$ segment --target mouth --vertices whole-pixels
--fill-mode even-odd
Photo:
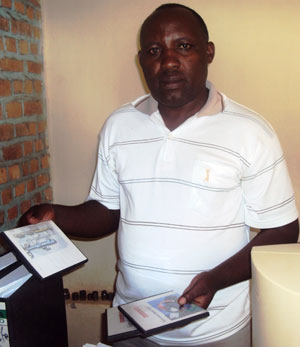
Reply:
[[[184,83],[184,79],[182,77],[176,76],[170,76],[162,78],[159,81],[160,86],[165,89],[176,89],[181,88],[183,83]]]

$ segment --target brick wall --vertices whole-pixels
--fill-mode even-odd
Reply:
[[[0,0],[0,204],[0,231],[14,227],[20,216],[32,205],[52,200],[52,190],[50,185],[49,158],[46,133],[46,112],[44,94],[42,44],[41,29],[41,8],[39,0]]]

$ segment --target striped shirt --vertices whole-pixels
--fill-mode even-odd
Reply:
[[[120,209],[121,214],[118,235],[118,249],[119,253],[117,287],[114,305],[120,304],[173,289],[181,293],[196,274],[211,269],[243,248],[249,242],[249,227],[262,228],[277,227],[291,222],[297,218],[298,214],[295,204],[293,191],[280,145],[272,127],[261,116],[218,93],[212,84],[208,84],[210,91],[208,102],[199,113],[189,118],[172,132],[168,129],[157,109],[157,104],[149,94],[125,105],[113,113],[104,124],[100,136],[98,163],[88,199],[99,201],[110,209]],[[156,343],[178,346],[206,343],[225,338],[242,328],[249,320],[249,282],[245,281],[217,292],[209,308],[210,314],[209,318],[192,323],[184,327],[151,337]]]

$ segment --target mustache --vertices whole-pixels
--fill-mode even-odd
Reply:
[[[176,71],[172,70],[174,71],[164,71],[160,73],[158,80],[161,82],[172,82],[176,81],[183,80],[185,79],[184,73],[183,75],[180,71]]]

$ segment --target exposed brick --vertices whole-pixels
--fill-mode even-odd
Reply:
[[[18,30],[21,35],[24,35],[30,37],[32,36],[32,28],[30,24],[28,22],[24,21],[20,21],[18,25]]]
[[[7,51],[16,53],[17,52],[16,39],[8,37],[5,38],[6,47]]]
[[[0,207],[0,226],[6,223],[12,224],[33,205],[53,200],[53,193],[50,184],[50,156],[44,152],[47,147],[45,134],[46,130],[46,120],[42,117],[37,117],[42,119],[35,120],[35,116],[42,116],[44,111],[43,89],[43,54],[40,40],[42,36],[41,9],[40,0],[0,0],[0,43],[0,139],[1,143],[0,154],[1,165],[0,170]]]
[[[37,134],[36,133],[36,123],[18,123],[20,124],[16,124],[16,133],[18,137],[33,135]]]
[[[43,141],[41,139],[37,139],[39,140],[36,140],[35,145],[35,151],[38,152],[43,150],[44,148]]]
[[[22,105],[21,103],[16,101],[12,101],[12,102],[6,104],[6,110],[8,118],[17,118],[22,116]]]
[[[34,173],[38,171],[39,167],[39,163],[37,159],[34,159],[30,160],[30,173]]]
[[[50,187],[48,188],[44,191],[44,196],[46,200],[50,202],[51,200],[52,202],[53,196],[52,188]]]
[[[11,91],[10,82],[9,80],[0,79],[0,96],[7,96],[11,95]]]
[[[16,11],[22,14],[26,13],[25,12],[25,7],[23,3],[15,1],[15,5],[14,6]]]
[[[20,21],[13,19],[12,18],[11,26],[11,30],[13,34],[19,34],[24,35],[30,37],[32,36],[32,28],[30,24],[28,22],[24,21]]]
[[[49,168],[49,155],[46,155],[42,157],[41,160],[41,165],[42,169],[46,169]]]
[[[2,148],[3,158],[5,160],[13,160],[18,159],[22,157],[22,148],[21,144],[17,143],[19,144],[15,144],[5,147]]]
[[[8,169],[9,176],[11,180],[16,180],[20,178],[21,176],[21,174],[20,169],[18,165],[12,165],[14,166],[10,166]]]
[[[20,40],[19,43],[19,50],[20,54],[21,54],[25,55],[29,53],[28,42],[25,40]]]
[[[46,122],[45,120],[38,123],[38,132],[40,133],[45,132],[46,128]]]
[[[29,211],[27,210],[31,207],[31,203],[30,200],[26,200],[22,202],[21,205],[21,214],[23,214],[27,211]]]
[[[39,45],[35,43],[30,43],[30,50],[31,54],[36,55],[39,53]]]
[[[24,143],[24,156],[27,156],[31,154],[32,152],[33,154],[33,145],[32,141],[27,141],[25,142]]]
[[[41,115],[43,112],[43,106],[41,101],[39,100],[35,100],[37,101],[25,101],[24,104],[24,115],[26,116],[35,115],[33,114]]]
[[[36,27],[33,27],[33,37],[36,39],[40,39],[41,35],[41,31],[40,28]]]
[[[36,180],[32,179],[28,181],[27,184],[27,192],[32,192],[36,187],[35,181]]]
[[[36,10],[36,19],[40,21],[41,19],[41,11],[40,10]]]
[[[37,176],[37,183],[38,187],[40,187],[48,183],[49,183],[50,179],[49,180],[49,175],[47,174],[41,174]]]
[[[28,72],[37,74],[41,74],[42,70],[42,65],[41,63],[31,62],[33,61],[28,61],[27,64]]]
[[[35,194],[33,198],[33,203],[34,205],[39,204],[41,204],[42,200],[42,196],[40,192],[39,192]]]
[[[10,188],[6,188],[8,189],[4,189],[1,194],[2,198],[2,204],[5,205],[6,205],[12,201],[12,192]]]
[[[1,2],[2,7],[11,8],[12,6],[12,0],[2,0],[2,4]]]
[[[24,195],[25,191],[25,183],[21,183],[15,186],[15,196],[17,197],[23,195]]]
[[[3,167],[4,168],[0,168],[0,184],[2,184],[7,183],[8,179],[7,173],[7,169]]]
[[[4,224],[4,211],[0,211],[0,226]]]
[[[23,162],[22,164],[22,168],[23,176],[28,176],[30,173],[29,167],[29,163],[27,162]]]
[[[34,20],[34,12],[35,12],[33,8],[34,7],[28,6],[27,6],[26,10],[26,14],[28,18],[32,20],[33,18]]]
[[[14,81],[13,82],[13,86],[14,92],[15,94],[19,94],[23,92],[23,81],[21,80],[16,80]]]
[[[43,84],[42,86],[42,81],[38,80],[33,80],[33,83],[34,89],[37,94],[41,94],[42,92]]]
[[[0,61],[0,69],[4,71],[8,71],[21,72],[23,71],[23,61],[11,58],[2,58]]]
[[[17,20],[13,19],[12,18],[11,25],[11,32],[14,34],[18,34],[19,32],[19,22]]]
[[[9,22],[7,18],[0,16],[0,30],[7,31],[9,31]]]
[[[11,140],[14,136],[14,128],[13,124],[1,124],[0,127],[0,141],[6,141]]]
[[[24,84],[24,92],[27,94],[32,94],[33,92],[33,84],[32,80],[26,80]]]
[[[40,7],[40,1],[38,0],[28,0],[30,3],[37,7]]]
[[[11,220],[9,221],[16,219],[18,216],[18,208],[19,207],[15,206],[9,209],[8,210],[7,212],[8,220]]]

